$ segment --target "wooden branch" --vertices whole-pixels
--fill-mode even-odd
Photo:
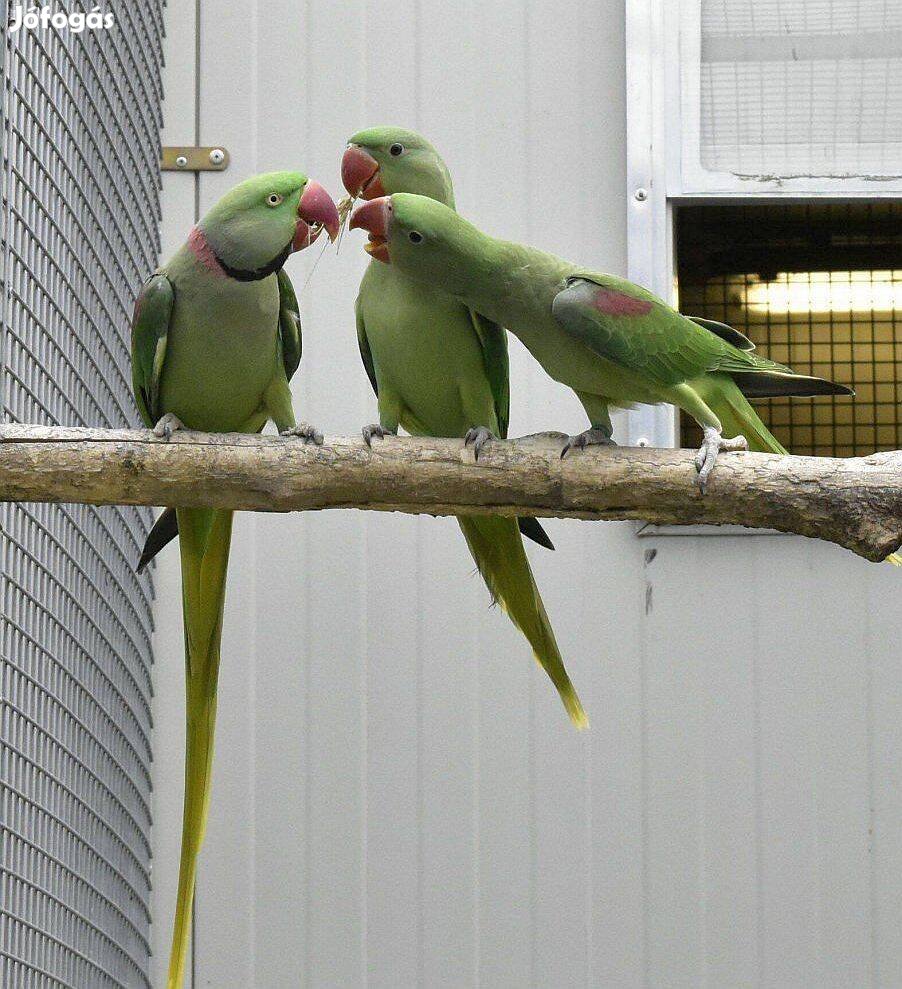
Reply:
[[[424,438],[374,439],[372,451],[358,438],[329,438],[321,448],[274,436],[179,432],[168,443],[143,430],[103,430],[10,425],[0,428],[0,501],[15,501],[219,507],[244,510],[283,511],[349,508],[439,515],[481,513],[646,521],[662,524],[734,524],[787,531],[834,542],[872,561],[883,559],[902,544],[902,451],[847,459],[721,453],[705,496],[700,495],[691,451],[628,448],[579,450],[560,461],[561,434],[543,434],[514,441],[489,443],[477,463],[459,440]]]

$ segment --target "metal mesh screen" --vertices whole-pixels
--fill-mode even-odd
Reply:
[[[902,173],[902,35],[902,0],[701,0],[700,126],[701,162],[706,169],[746,175],[810,176],[895,175]]]
[[[677,247],[680,308],[682,312],[732,324],[755,342],[763,355],[804,372],[853,386],[856,398],[778,398],[754,403],[761,418],[792,453],[843,456],[860,455],[902,447],[902,292],[902,203],[883,201],[780,205],[734,204],[683,206],[677,211]],[[690,447],[700,442],[700,434],[692,419],[683,416],[682,444]]]
[[[132,570],[152,517],[147,510],[21,504],[0,506],[0,753],[0,825],[1,829],[0,958],[4,987],[69,987],[147,986],[150,866],[151,584]],[[3,54],[2,335],[0,394],[4,421],[116,427],[138,421],[130,394],[129,323],[136,290],[156,265],[158,247],[162,0],[135,0],[113,6],[115,24],[107,30],[24,29],[5,33]],[[91,4],[60,3],[55,11],[91,11]]]

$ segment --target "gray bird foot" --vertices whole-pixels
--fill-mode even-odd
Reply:
[[[303,439],[305,443],[313,442],[316,445],[323,445],[323,436],[321,432],[313,426],[307,423],[303,422],[291,428],[280,431],[279,435],[283,437],[298,437]]]
[[[164,439],[168,441],[175,432],[187,429],[178,417],[172,413],[165,413],[159,420],[153,428],[153,432],[156,437]]]
[[[397,429],[392,429],[384,427],[379,424],[370,424],[363,427],[361,431],[364,441],[369,448],[372,444],[371,441],[374,436],[383,439],[387,436],[397,436]]]
[[[560,455],[563,460],[571,449],[583,449],[589,445],[616,446],[608,431],[599,427],[593,427],[577,435],[568,437]]]
[[[469,429],[464,438],[464,444],[465,448],[469,447],[472,443],[475,461],[479,459],[479,454],[488,442],[498,439],[496,435],[486,427],[482,426],[474,426]]]
[[[724,439],[720,431],[712,427],[705,427],[703,441],[695,457],[695,462],[698,473],[698,485],[702,494],[706,492],[708,479],[715,465],[718,454],[721,450],[726,451],[743,451],[748,450],[748,443],[745,437],[741,435],[728,439]]]

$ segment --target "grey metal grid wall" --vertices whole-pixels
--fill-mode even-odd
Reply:
[[[3,987],[65,987],[148,986],[150,866],[151,583],[132,571],[151,519],[147,510],[23,504],[0,506],[0,827],[2,831],[0,906],[0,968]],[[4,421],[120,426],[137,422],[130,392],[129,323],[137,288],[156,265],[159,242],[159,133],[161,124],[162,0],[110,4],[116,19],[113,28],[79,33],[49,28],[5,33],[3,58],[2,325],[0,396]],[[67,1],[54,4],[56,11],[91,10]]]

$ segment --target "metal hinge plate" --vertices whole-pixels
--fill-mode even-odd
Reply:
[[[199,147],[193,146],[168,146],[162,148],[161,171],[182,171],[187,172],[210,171],[222,171],[228,167],[230,158],[228,151],[222,146]]]

